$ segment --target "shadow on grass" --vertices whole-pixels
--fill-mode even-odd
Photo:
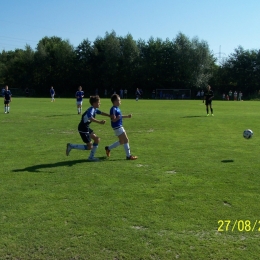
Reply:
[[[220,162],[225,163],[231,163],[235,161],[231,159],[232,160],[223,160]]]
[[[192,116],[185,116],[181,118],[193,118],[204,117],[206,116],[199,116],[196,115]]]
[[[77,160],[69,161],[65,161],[53,163],[42,164],[30,166],[26,167],[22,169],[15,169],[11,171],[13,172],[41,172],[41,170],[49,168],[54,168],[68,166],[66,167],[71,167],[77,164],[84,163],[99,163],[103,161],[110,161],[106,158],[108,157],[101,157],[97,158],[100,160],[99,162],[89,161],[86,159]]]
[[[70,116],[74,116],[77,114],[73,113],[75,114],[65,114],[53,115],[45,116],[48,117],[59,117]]]

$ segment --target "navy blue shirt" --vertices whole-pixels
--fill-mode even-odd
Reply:
[[[81,120],[78,126],[78,131],[84,133],[88,133],[89,129],[89,126],[91,122],[90,120],[91,118],[95,118],[96,114],[100,114],[103,113],[99,110],[94,108],[95,107],[90,107],[84,112],[81,118]]]
[[[9,101],[10,99],[11,101],[11,97],[12,95],[10,90],[5,90],[4,95],[5,100]]]

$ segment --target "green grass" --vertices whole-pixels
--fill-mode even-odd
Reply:
[[[92,127],[101,139],[96,156],[102,160],[97,163],[86,161],[90,151],[72,150],[69,156],[65,156],[66,142],[82,143],[76,128],[80,118],[77,113],[74,99],[56,99],[56,103],[51,103],[49,99],[30,99],[13,97],[10,114],[0,113],[1,126],[0,131],[1,140],[0,199],[0,259],[114,259],[258,259],[260,251],[259,241],[260,237],[259,184],[260,180],[259,145],[260,102],[213,101],[214,117],[206,117],[205,106],[201,101],[188,101],[122,100],[121,110],[125,114],[133,113],[133,118],[124,120],[124,126],[129,138],[132,153],[140,158],[135,161],[126,161],[123,146],[112,150],[110,159],[106,159],[104,147],[111,144],[117,140],[108,122],[104,125],[92,123]],[[255,132],[252,140],[245,140],[242,136],[243,130],[249,128]],[[111,106],[110,100],[104,98],[100,107],[101,111],[108,112]],[[254,231],[246,231],[243,225],[246,220],[251,220],[250,230],[258,219]],[[220,220],[232,220],[229,227],[225,223],[220,231]],[[86,99],[83,105],[85,110],[89,105]],[[242,220],[239,225],[234,226],[235,220]],[[107,119],[98,115],[97,119]]]

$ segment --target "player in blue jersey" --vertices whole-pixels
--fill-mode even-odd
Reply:
[[[135,156],[131,155],[130,151],[129,140],[125,131],[122,120],[124,118],[131,118],[133,114],[126,115],[122,115],[119,107],[121,103],[121,100],[119,95],[115,94],[113,94],[111,98],[113,105],[111,109],[110,108],[111,125],[113,129],[116,136],[118,136],[119,140],[111,145],[105,147],[106,153],[109,158],[110,156],[110,151],[120,145],[123,145],[125,150],[127,160],[136,160],[138,156]]]
[[[51,98],[51,102],[54,102],[55,100],[54,95],[55,97],[55,91],[52,85],[50,91]]]
[[[3,91],[4,97],[4,113],[9,113],[10,111],[10,103],[12,100],[12,95],[10,90],[8,90],[8,86],[6,84],[5,89],[4,93]]]
[[[91,122],[93,122],[101,124],[105,124],[106,120],[99,120],[95,119],[96,114],[100,114],[101,115],[110,117],[110,115],[99,110],[98,109],[100,106],[100,97],[98,96],[91,96],[89,100],[91,107],[86,110],[83,114],[81,118],[81,120],[78,126],[78,131],[83,141],[87,145],[81,144],[73,144],[69,143],[67,144],[66,153],[67,157],[72,149],[83,150],[91,150],[88,160],[91,161],[98,161],[99,159],[94,157],[100,141],[100,139],[94,132],[90,127]],[[92,146],[92,144],[91,139],[93,139],[94,142]]]
[[[84,94],[84,91],[82,91],[82,87],[80,85],[78,89],[78,90],[75,95],[76,99],[77,108],[78,112],[78,114],[81,114],[82,112],[82,106]]]

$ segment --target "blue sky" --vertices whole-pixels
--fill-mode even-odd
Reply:
[[[180,31],[190,38],[196,37],[207,42],[212,53],[218,57],[221,49],[221,57],[227,57],[240,45],[245,49],[260,49],[260,0],[255,0],[0,0],[1,13],[0,20],[0,51],[4,50],[8,51],[19,48],[23,49],[27,43],[34,49],[39,41],[44,37],[58,36],[69,41],[76,48],[84,39],[88,39],[92,42],[99,36],[104,37],[106,32],[115,31],[118,36],[124,36],[130,33],[135,40],[142,39],[147,41],[150,37],[173,40]]]

